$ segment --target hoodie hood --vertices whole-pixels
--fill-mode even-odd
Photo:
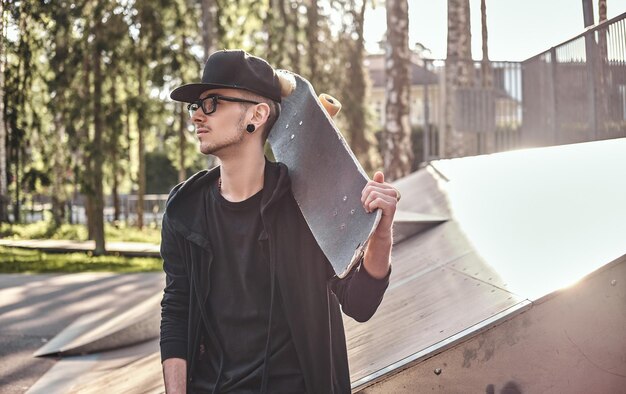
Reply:
[[[219,178],[221,167],[217,166],[209,170],[202,170],[195,174],[185,181],[175,186],[171,191],[166,204],[165,213],[175,229],[180,232],[191,241],[206,249],[210,249],[210,244],[206,235],[208,230],[205,217],[206,207],[210,184]],[[284,195],[291,191],[291,183],[286,165],[279,162],[272,162],[265,158],[264,181],[261,204],[261,215],[265,224],[269,224],[273,219],[272,211],[278,208],[278,203]]]

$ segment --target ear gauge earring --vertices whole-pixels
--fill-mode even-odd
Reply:
[[[249,133],[253,133],[255,130],[255,126],[252,124],[248,124],[246,127],[246,131]]]

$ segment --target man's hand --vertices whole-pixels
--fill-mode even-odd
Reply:
[[[374,174],[373,180],[369,181],[362,191],[362,202],[364,209],[368,212],[373,212],[377,209],[382,209],[382,214],[381,219],[370,240],[367,247],[363,263],[367,271],[372,277],[380,279],[385,277],[389,271],[392,240],[392,226],[397,204],[401,194],[394,187],[389,184],[384,182],[384,174],[379,171]]]
[[[384,174],[378,170],[374,175],[373,180],[369,181],[362,191],[362,196],[361,200],[366,211],[370,213],[377,209],[382,209],[382,217],[373,235],[379,238],[391,238],[392,224],[400,194],[394,187],[389,184],[384,182]]]

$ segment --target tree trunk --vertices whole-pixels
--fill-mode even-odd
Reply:
[[[54,228],[60,227],[64,220],[65,216],[65,209],[67,198],[64,188],[65,184],[65,176],[68,166],[68,162],[66,150],[66,131],[65,127],[66,123],[66,97],[65,86],[59,83],[56,87],[56,110],[53,116],[53,122],[55,127],[56,137],[51,143],[53,147],[52,158],[52,196],[51,194],[52,206],[53,224]],[[55,36],[55,58],[66,52],[67,40],[67,30],[57,30]]]
[[[269,0],[268,16],[264,22],[268,36],[267,43],[267,59],[273,66],[283,68],[287,67],[285,60],[285,46],[287,22],[285,15],[284,0]]]
[[[607,0],[598,0],[598,6],[599,18],[598,22],[601,23],[607,20]]]
[[[185,181],[186,177],[185,164],[185,156],[186,134],[187,120],[188,116],[185,108],[185,104],[181,103],[179,106],[180,110],[179,115],[179,166],[178,179],[179,183]]]
[[[104,222],[103,217],[104,211],[103,176],[103,147],[102,138],[103,130],[102,107],[101,103],[102,97],[102,86],[103,82],[102,71],[100,42],[103,38],[99,36],[102,30],[101,16],[101,2],[96,5],[94,33],[95,37],[94,42],[93,62],[94,68],[93,72],[94,78],[93,82],[94,84],[94,134],[92,154],[93,172],[92,176],[94,197],[93,202],[93,213],[95,248],[94,255],[101,255],[105,253],[105,245]]]
[[[486,0],[481,0],[481,28],[482,46],[481,75],[482,97],[490,97],[484,103],[485,107],[490,106],[486,113],[495,115],[495,102],[493,86],[493,71],[488,53],[488,33],[486,9]],[[483,129],[479,131],[480,135],[479,153],[483,154],[497,152],[496,141],[495,119],[482,118],[486,121],[482,121]]]
[[[319,12],[317,0],[308,0],[307,11],[307,16],[306,35],[308,38],[308,51],[307,55],[309,72],[309,79],[314,87],[319,85],[319,80],[317,58],[319,56],[318,43],[318,34]]]
[[[473,69],[471,49],[471,32],[469,8],[469,0],[449,0],[448,11],[448,16],[447,59],[453,62],[453,67],[457,68],[458,74],[457,81],[459,86],[470,86],[473,81]]]
[[[64,220],[66,199],[64,188],[66,162],[63,146],[65,139],[65,125],[62,114],[63,100],[63,92],[57,94],[58,101],[60,109],[54,114],[54,123],[56,131],[56,141],[52,142],[55,147],[53,154],[54,165],[53,168],[52,191],[52,211],[54,228],[60,227]]]
[[[20,163],[22,155],[22,150],[20,146],[15,146],[15,171],[14,175],[15,189],[15,202],[13,206],[14,223],[21,223],[20,211],[21,211],[20,191],[21,187],[20,170]]]
[[[469,0],[462,0],[462,18],[461,31],[462,33],[460,37],[462,43],[461,47],[462,51],[462,59],[472,63],[471,38],[471,29],[470,8],[470,4]],[[466,79],[464,81],[466,85],[470,85],[474,80],[474,73],[473,64],[467,65],[467,69],[464,75]]]
[[[602,61],[608,62],[607,32],[608,30],[606,28],[598,30],[598,34],[599,56]],[[607,20],[607,0],[598,0],[599,18],[598,23],[601,23]]]
[[[146,185],[145,168],[145,149],[144,134],[142,129],[145,118],[144,104],[142,100],[144,95],[143,80],[143,65],[140,60],[138,63],[138,95],[139,99],[137,111],[137,117],[136,122],[138,137],[138,170],[137,179],[138,183],[137,204],[137,228],[142,229],[144,225],[144,198]]]
[[[440,136],[440,156],[447,158],[465,156],[476,151],[476,143],[475,136],[464,133],[460,130],[461,125],[457,124],[456,117],[459,110],[457,100],[462,89],[467,89],[473,86],[474,74],[471,52],[471,40],[469,6],[469,0],[448,0],[448,21],[447,54],[445,70],[445,122],[444,129]]]
[[[112,200],[114,211],[113,219],[117,224],[120,219],[120,210],[119,187],[119,166],[117,162],[118,158],[117,152],[115,150],[112,157],[113,164],[112,162],[112,187],[111,185]]]
[[[109,145],[111,158],[112,174],[112,183],[111,188],[112,200],[114,211],[113,220],[117,223],[120,217],[119,185],[120,167],[118,162],[119,158],[119,154],[118,150],[120,142],[121,130],[121,120],[119,123],[115,122],[113,128],[111,131],[111,142]],[[118,106],[117,95],[117,78],[113,77],[110,89],[111,107],[113,111],[117,111]],[[121,109],[117,114],[121,115]],[[115,69],[117,73],[119,71]]]
[[[131,118],[133,113],[133,109],[131,105],[130,100],[127,100],[124,106],[125,115],[124,124],[124,134],[126,145],[128,149],[124,154],[128,154],[127,159],[129,163],[129,168],[132,161],[131,148]],[[124,219],[127,226],[131,225],[130,224],[130,209],[128,197],[124,200]],[[125,89],[125,93],[126,97],[132,97],[132,94],[129,74],[126,74],[124,82]],[[130,174],[130,171],[127,173]]]
[[[188,116],[186,109],[186,105],[184,103],[180,103],[179,108],[179,142],[178,146],[179,150],[178,154],[179,158],[178,179],[179,183],[185,181],[186,177],[185,164],[185,159],[186,133],[187,126]],[[185,54],[187,50],[185,36],[183,33],[182,38],[181,53]],[[202,1],[206,3],[206,0]],[[209,164],[211,161],[209,158]],[[203,9],[203,13],[205,12]]]
[[[202,0],[202,36],[205,62],[208,59],[209,55],[216,51],[217,44],[219,43],[219,38],[218,19],[217,14],[218,8],[217,0]],[[217,157],[210,155],[207,158],[207,167],[210,168],[217,164]],[[183,55],[187,53],[186,38],[183,33],[182,40],[181,52]],[[180,173],[185,173],[184,166],[179,167],[179,180],[183,175]],[[182,139],[179,143],[181,150],[184,145]],[[186,135],[182,134],[178,137],[184,139]],[[179,154],[184,155],[184,150],[182,150]],[[186,116],[186,111],[184,111],[182,116]],[[180,158],[182,164],[184,159]],[[186,177],[181,180],[185,181]],[[185,127],[186,125],[186,118],[185,120]]]
[[[89,240],[95,240],[96,235],[95,224],[95,210],[94,205],[95,207],[93,195],[85,193],[84,196],[85,205],[84,207],[87,225],[88,237]]]
[[[279,58],[280,55],[276,53],[275,49],[277,42],[275,41],[276,37],[276,33],[278,30],[276,24],[279,19],[276,16],[277,9],[276,4],[276,0],[268,0],[268,6],[267,13],[263,21],[263,31],[267,34],[265,58],[269,63],[278,68],[280,64]]]
[[[81,156],[82,164],[81,191],[85,198],[85,211],[88,234],[88,239],[95,240],[95,218],[93,199],[94,190],[93,189],[93,162],[90,148],[92,143],[82,145],[84,150]],[[90,103],[89,101],[93,96],[91,93],[91,56],[83,56],[83,72],[84,78],[82,98],[85,102]],[[83,128],[79,130],[84,141],[91,141],[89,117],[86,113],[83,119]],[[88,53],[88,44],[86,44],[85,52]]]
[[[301,49],[298,45],[299,41],[299,33],[298,12],[292,12],[291,4],[290,0],[280,0],[280,10],[282,19],[285,21],[285,40],[286,44],[283,48],[288,54],[289,64],[292,71],[301,75]]]
[[[346,119],[346,130],[350,141],[350,145],[359,161],[367,173],[371,173],[379,164],[375,147],[375,141],[371,141],[367,134],[367,84],[366,73],[364,69],[364,38],[363,34],[364,16],[367,2],[362,0],[359,10],[353,0],[351,10],[353,14],[354,31],[347,31],[348,48],[346,48],[347,58],[346,78],[349,82],[349,88],[344,90],[346,101],[344,107],[344,115]],[[352,41],[351,34],[357,33],[357,39]]]
[[[481,0],[481,18],[482,52],[481,73],[482,71],[482,86],[485,88],[491,88],[493,84],[492,72],[488,52],[488,30],[487,26],[486,5],[486,0]],[[470,57],[471,60],[471,54]]]
[[[607,40],[608,27],[598,29],[598,36],[597,77],[597,106],[598,116],[597,114],[599,132],[607,132],[605,125],[611,121],[609,107],[609,94],[610,88],[608,80],[610,75],[608,59],[608,38]],[[607,0],[598,0],[598,24],[607,20]],[[601,138],[612,137],[614,135],[607,134],[599,136]]]
[[[211,53],[215,52],[215,46],[217,41],[216,16],[216,7],[215,0],[202,0],[202,36],[205,62]]]
[[[410,60],[408,44],[408,0],[387,0],[386,4],[387,16],[387,43],[385,59],[386,102],[385,109],[385,145],[383,151],[384,169],[387,180],[391,181],[409,174],[412,166],[413,158],[410,135],[409,113],[410,93]]]
[[[8,196],[7,173],[6,162],[7,164],[6,139],[7,134],[6,123],[4,117],[4,50],[3,46],[4,42],[3,38],[0,42],[0,223],[8,221],[8,213],[7,211],[9,198]],[[4,37],[4,0],[0,0],[0,37]]]

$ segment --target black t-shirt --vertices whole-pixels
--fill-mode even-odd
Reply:
[[[270,313],[270,276],[269,263],[258,240],[262,230],[260,211],[262,191],[241,202],[229,202],[218,192],[217,185],[213,183],[208,194],[206,214],[208,225],[209,239],[213,248],[213,259],[210,275],[210,291],[206,307],[211,326],[203,335],[204,347],[195,366],[194,377],[191,387],[194,392],[212,392],[221,367],[219,393],[258,393],[261,386]],[[284,313],[278,284],[275,289],[270,345],[268,393],[305,393],[304,382],[295,349]]]

